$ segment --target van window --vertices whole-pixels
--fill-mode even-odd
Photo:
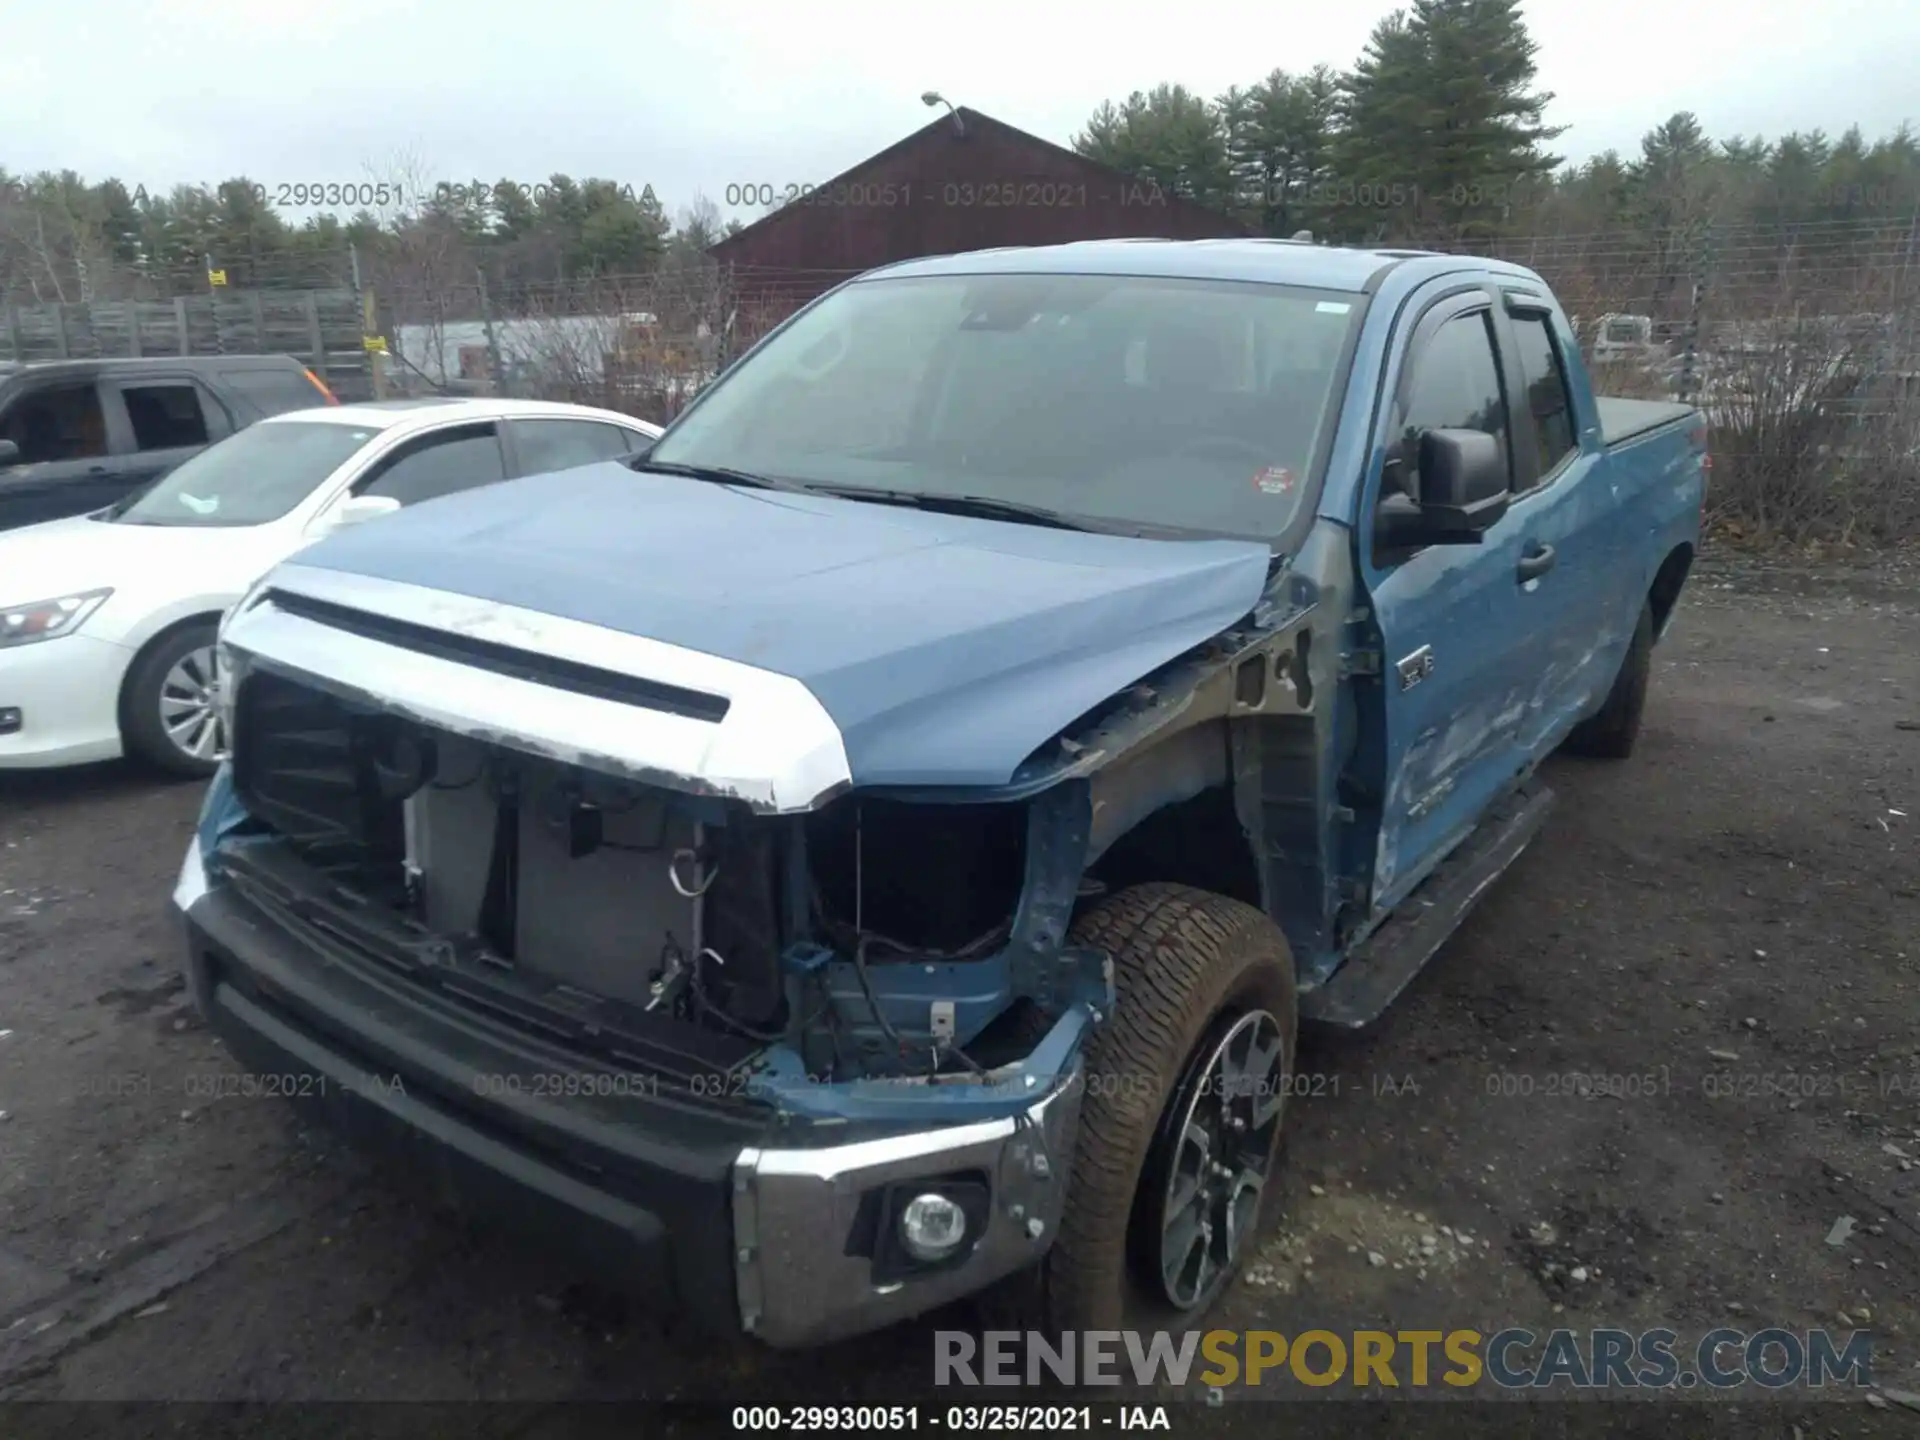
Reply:
[[[210,436],[199,390],[190,381],[156,384],[120,384],[120,389],[138,450],[145,451],[176,449],[209,444]]]

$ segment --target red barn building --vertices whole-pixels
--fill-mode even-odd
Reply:
[[[756,296],[795,307],[859,271],[906,259],[988,248],[1141,236],[1175,239],[1232,237],[1251,233],[1239,222],[963,106],[832,179],[809,187],[726,197],[733,203],[781,205],[778,209],[716,244],[710,251],[743,299]]]

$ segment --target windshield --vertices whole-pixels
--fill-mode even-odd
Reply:
[[[257,423],[190,458],[107,516],[121,523],[175,526],[235,527],[261,525],[284,517],[344,462],[381,432],[376,428],[335,423],[278,421]]]
[[[1257,284],[1089,275],[975,275],[878,279],[856,283],[827,297],[767,342],[684,415],[651,452],[656,462],[743,471],[802,483],[1005,500],[1116,524],[1273,539],[1285,531],[1299,508],[1326,429],[1362,295]]]

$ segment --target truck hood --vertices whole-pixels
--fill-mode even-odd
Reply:
[[[1056,733],[1122,689],[1248,614],[1266,587],[1272,555],[1253,542],[1151,540],[1084,533],[814,496],[748,490],[634,471],[612,462],[478,489],[337,533],[300,553],[300,565],[426,587],[614,629],[782,674],[805,684],[840,729],[852,780],[857,785],[997,785]]]

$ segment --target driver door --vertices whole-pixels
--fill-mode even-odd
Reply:
[[[1435,544],[1407,553],[1384,553],[1373,543],[1373,514],[1383,490],[1419,495],[1418,437],[1426,428],[1476,429],[1497,437],[1512,486],[1514,449],[1491,292],[1477,286],[1463,290],[1456,282],[1417,317],[1388,411],[1383,473],[1363,498],[1359,562],[1382,640],[1381,671],[1387,753],[1372,898],[1376,907],[1396,904],[1459,842],[1525,766],[1521,737],[1540,659],[1531,626],[1533,608],[1515,576],[1522,558],[1524,517],[1509,513],[1486,531],[1478,544]]]

